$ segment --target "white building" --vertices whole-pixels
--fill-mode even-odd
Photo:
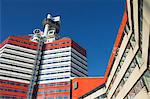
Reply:
[[[97,88],[87,93],[81,97],[79,98],[84,99],[105,99],[105,97],[100,97],[104,94],[108,95],[107,96],[107,99],[150,99],[150,0],[126,0],[126,9],[123,17],[122,22],[118,31],[118,34],[110,58],[106,72],[104,76],[107,80],[106,81],[105,87],[101,88]]]
[[[107,98],[110,99],[150,99],[150,40],[149,42],[150,36],[150,12],[149,14],[150,8],[150,0],[127,0],[127,5],[124,17],[119,31],[122,32],[121,38],[117,47],[117,49],[110,72],[109,71],[108,79],[106,83],[106,88]],[[123,29],[123,31],[120,30]]]
[[[44,31],[38,30],[40,29],[35,29],[33,33],[35,33],[28,36],[11,36],[3,42],[0,46],[0,98],[5,99],[10,99],[14,98],[21,99],[30,99],[39,98],[37,99],[61,98],[70,99],[70,79],[73,77],[86,77],[88,74],[87,69],[87,65],[86,50],[79,45],[71,39],[66,37],[62,38],[59,37],[58,34],[60,26],[60,17],[52,17],[49,13],[47,17],[44,21]]]

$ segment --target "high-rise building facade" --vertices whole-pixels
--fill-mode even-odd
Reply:
[[[69,38],[63,37],[65,38],[60,38],[58,34],[60,26],[60,17],[52,17],[49,13],[47,17],[44,21],[44,32],[43,32],[38,29],[34,29],[34,34],[30,34],[30,36],[11,36],[9,37],[1,44],[0,49],[0,98],[5,99],[10,99],[14,98],[21,99],[35,99],[33,98],[42,99],[70,99],[71,86],[70,79],[73,77],[86,77],[87,75],[87,65],[86,50],[83,48],[78,44],[71,39]]]
[[[87,70],[86,55],[85,50],[72,40],[68,38],[65,38],[58,40],[48,44],[46,44],[43,51],[42,60],[39,77],[38,83],[39,81],[39,87],[37,95],[39,99],[46,97],[53,98],[51,99],[55,98],[59,97],[60,98],[69,99],[65,97],[70,97],[70,85],[71,87],[70,78],[73,77],[86,77],[87,75]]]
[[[24,37],[10,36],[1,44],[0,49],[0,98],[3,99],[25,99],[27,98],[27,94],[30,81],[32,76],[32,72],[34,67],[34,61],[36,57],[36,55],[37,43],[31,42],[30,42],[28,37]]]

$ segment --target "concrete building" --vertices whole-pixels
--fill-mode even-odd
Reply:
[[[87,66],[86,55],[85,50],[72,40],[68,38],[63,38],[61,39],[48,44],[44,47],[43,55],[42,56],[42,60],[39,76],[38,84],[39,84],[38,88],[37,97],[39,99],[47,98],[54,99],[69,99],[71,93],[70,92],[70,85],[71,87],[70,79],[73,77],[86,77],[87,75]]]
[[[99,85],[103,85],[105,83],[106,79],[102,77],[78,77],[74,78],[71,80],[72,86],[71,88],[72,92],[71,91],[72,95],[72,99],[82,99],[82,96],[89,92],[89,91],[94,90],[95,90],[95,87],[96,89]]]
[[[150,12],[149,14],[150,8],[150,0],[126,0],[126,8],[123,17],[114,46],[104,77],[105,78],[107,79],[105,83],[105,87],[97,87],[96,89],[92,90],[80,97],[82,99],[105,99],[105,97],[94,97],[96,96],[100,96],[105,93],[107,95],[107,99],[150,99],[150,17]]]
[[[70,79],[73,77],[86,77],[87,75],[87,65],[86,50],[83,48],[78,44],[71,39],[66,37],[62,38],[58,36],[60,25],[60,17],[52,17],[49,13],[46,19],[45,17],[44,24],[44,32],[38,29],[36,29],[32,32],[35,34],[30,34],[30,36],[11,36],[6,39],[0,46],[0,98],[3,99],[10,99],[14,98],[21,99],[35,99],[33,98],[42,99],[70,99],[70,86],[71,88]]]
[[[105,89],[105,83],[101,84],[97,87],[92,90],[91,90],[85,94],[78,98],[79,99],[107,99],[107,97]]]
[[[126,0],[126,7],[118,33],[116,39],[104,77],[100,78],[86,78],[87,74],[87,67],[86,50],[69,38],[60,38],[58,34],[60,26],[60,17],[53,17],[49,14],[44,21],[44,32],[40,31],[41,30],[35,28],[34,35],[26,36],[11,36],[3,42],[0,46],[0,98],[5,99],[10,99],[14,98],[21,99],[35,99],[33,98],[42,99],[106,99],[150,99],[150,17],[150,0]]]
[[[15,98],[20,99],[25,99],[27,96],[28,89],[30,81],[32,76],[32,72],[34,67],[34,61],[36,57],[36,55],[37,43],[31,42],[29,42],[29,38],[27,37],[23,37],[9,36],[0,46],[0,98],[3,99],[11,99]]]
[[[121,25],[119,31],[114,47],[112,55],[110,61],[108,65],[110,66],[110,70],[106,76],[108,77],[106,84],[106,88],[107,98],[110,99],[149,99],[150,97],[150,67],[149,69],[150,63],[150,44],[149,40],[150,36],[150,18],[149,20],[150,14],[149,12],[150,8],[150,1],[148,0],[127,0],[127,5]]]

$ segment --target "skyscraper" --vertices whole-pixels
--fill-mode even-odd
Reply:
[[[71,39],[69,38],[64,37],[62,38],[58,36],[60,25],[60,18],[59,16],[55,17],[53,17],[49,14],[48,13],[47,18],[45,18],[43,22],[44,26],[44,31],[38,30],[40,29],[36,29],[32,32],[35,34],[31,34],[28,36],[11,36],[9,37],[1,44],[0,49],[0,94],[1,92],[0,98],[8,98],[12,99],[13,98],[26,99],[26,98],[30,99],[34,98],[41,99],[51,99],[58,98],[69,99],[70,97],[70,81],[71,77],[86,77],[87,75],[87,65],[86,50],[83,48],[78,44]]]

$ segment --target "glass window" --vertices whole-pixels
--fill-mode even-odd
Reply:
[[[136,94],[135,95],[135,90],[133,89],[129,92],[128,97],[128,99],[133,99]]]
[[[127,72],[124,77],[123,80],[126,82],[130,75],[130,74],[127,70]]]
[[[69,99],[69,96],[66,96],[65,94],[64,99]]]
[[[135,38],[135,34],[132,34],[130,40],[130,42],[133,48],[135,47],[136,42]]]
[[[130,71],[132,72],[136,66],[135,61],[134,59],[130,66]]]
[[[127,35],[129,32],[129,28],[127,24],[126,25],[124,31]]]
[[[126,95],[125,99],[134,99],[134,98],[140,91],[144,86],[143,79],[141,78],[135,85],[131,90],[127,96]]]
[[[143,76],[144,81],[149,92],[150,90],[150,70],[147,70],[145,74]]]
[[[63,99],[63,97],[61,96],[57,96],[56,99]]]
[[[74,82],[74,90],[78,88],[78,82]]]
[[[134,87],[135,93],[138,94],[138,91],[139,93],[142,88],[142,86],[139,80]]]
[[[136,60],[137,60],[139,66],[141,67],[143,63],[142,54],[143,53],[139,50],[136,56]]]
[[[55,99],[52,97],[48,97],[48,99]]]
[[[106,98],[106,94],[103,94],[99,96],[93,99],[105,99]]]
[[[139,8],[139,15],[140,13],[139,20],[139,25],[140,35],[139,33],[140,37],[140,41],[139,39],[140,43],[140,47],[142,47],[142,35],[143,37],[142,33],[143,27],[142,29],[143,23],[143,0],[139,0],[140,3]]]

